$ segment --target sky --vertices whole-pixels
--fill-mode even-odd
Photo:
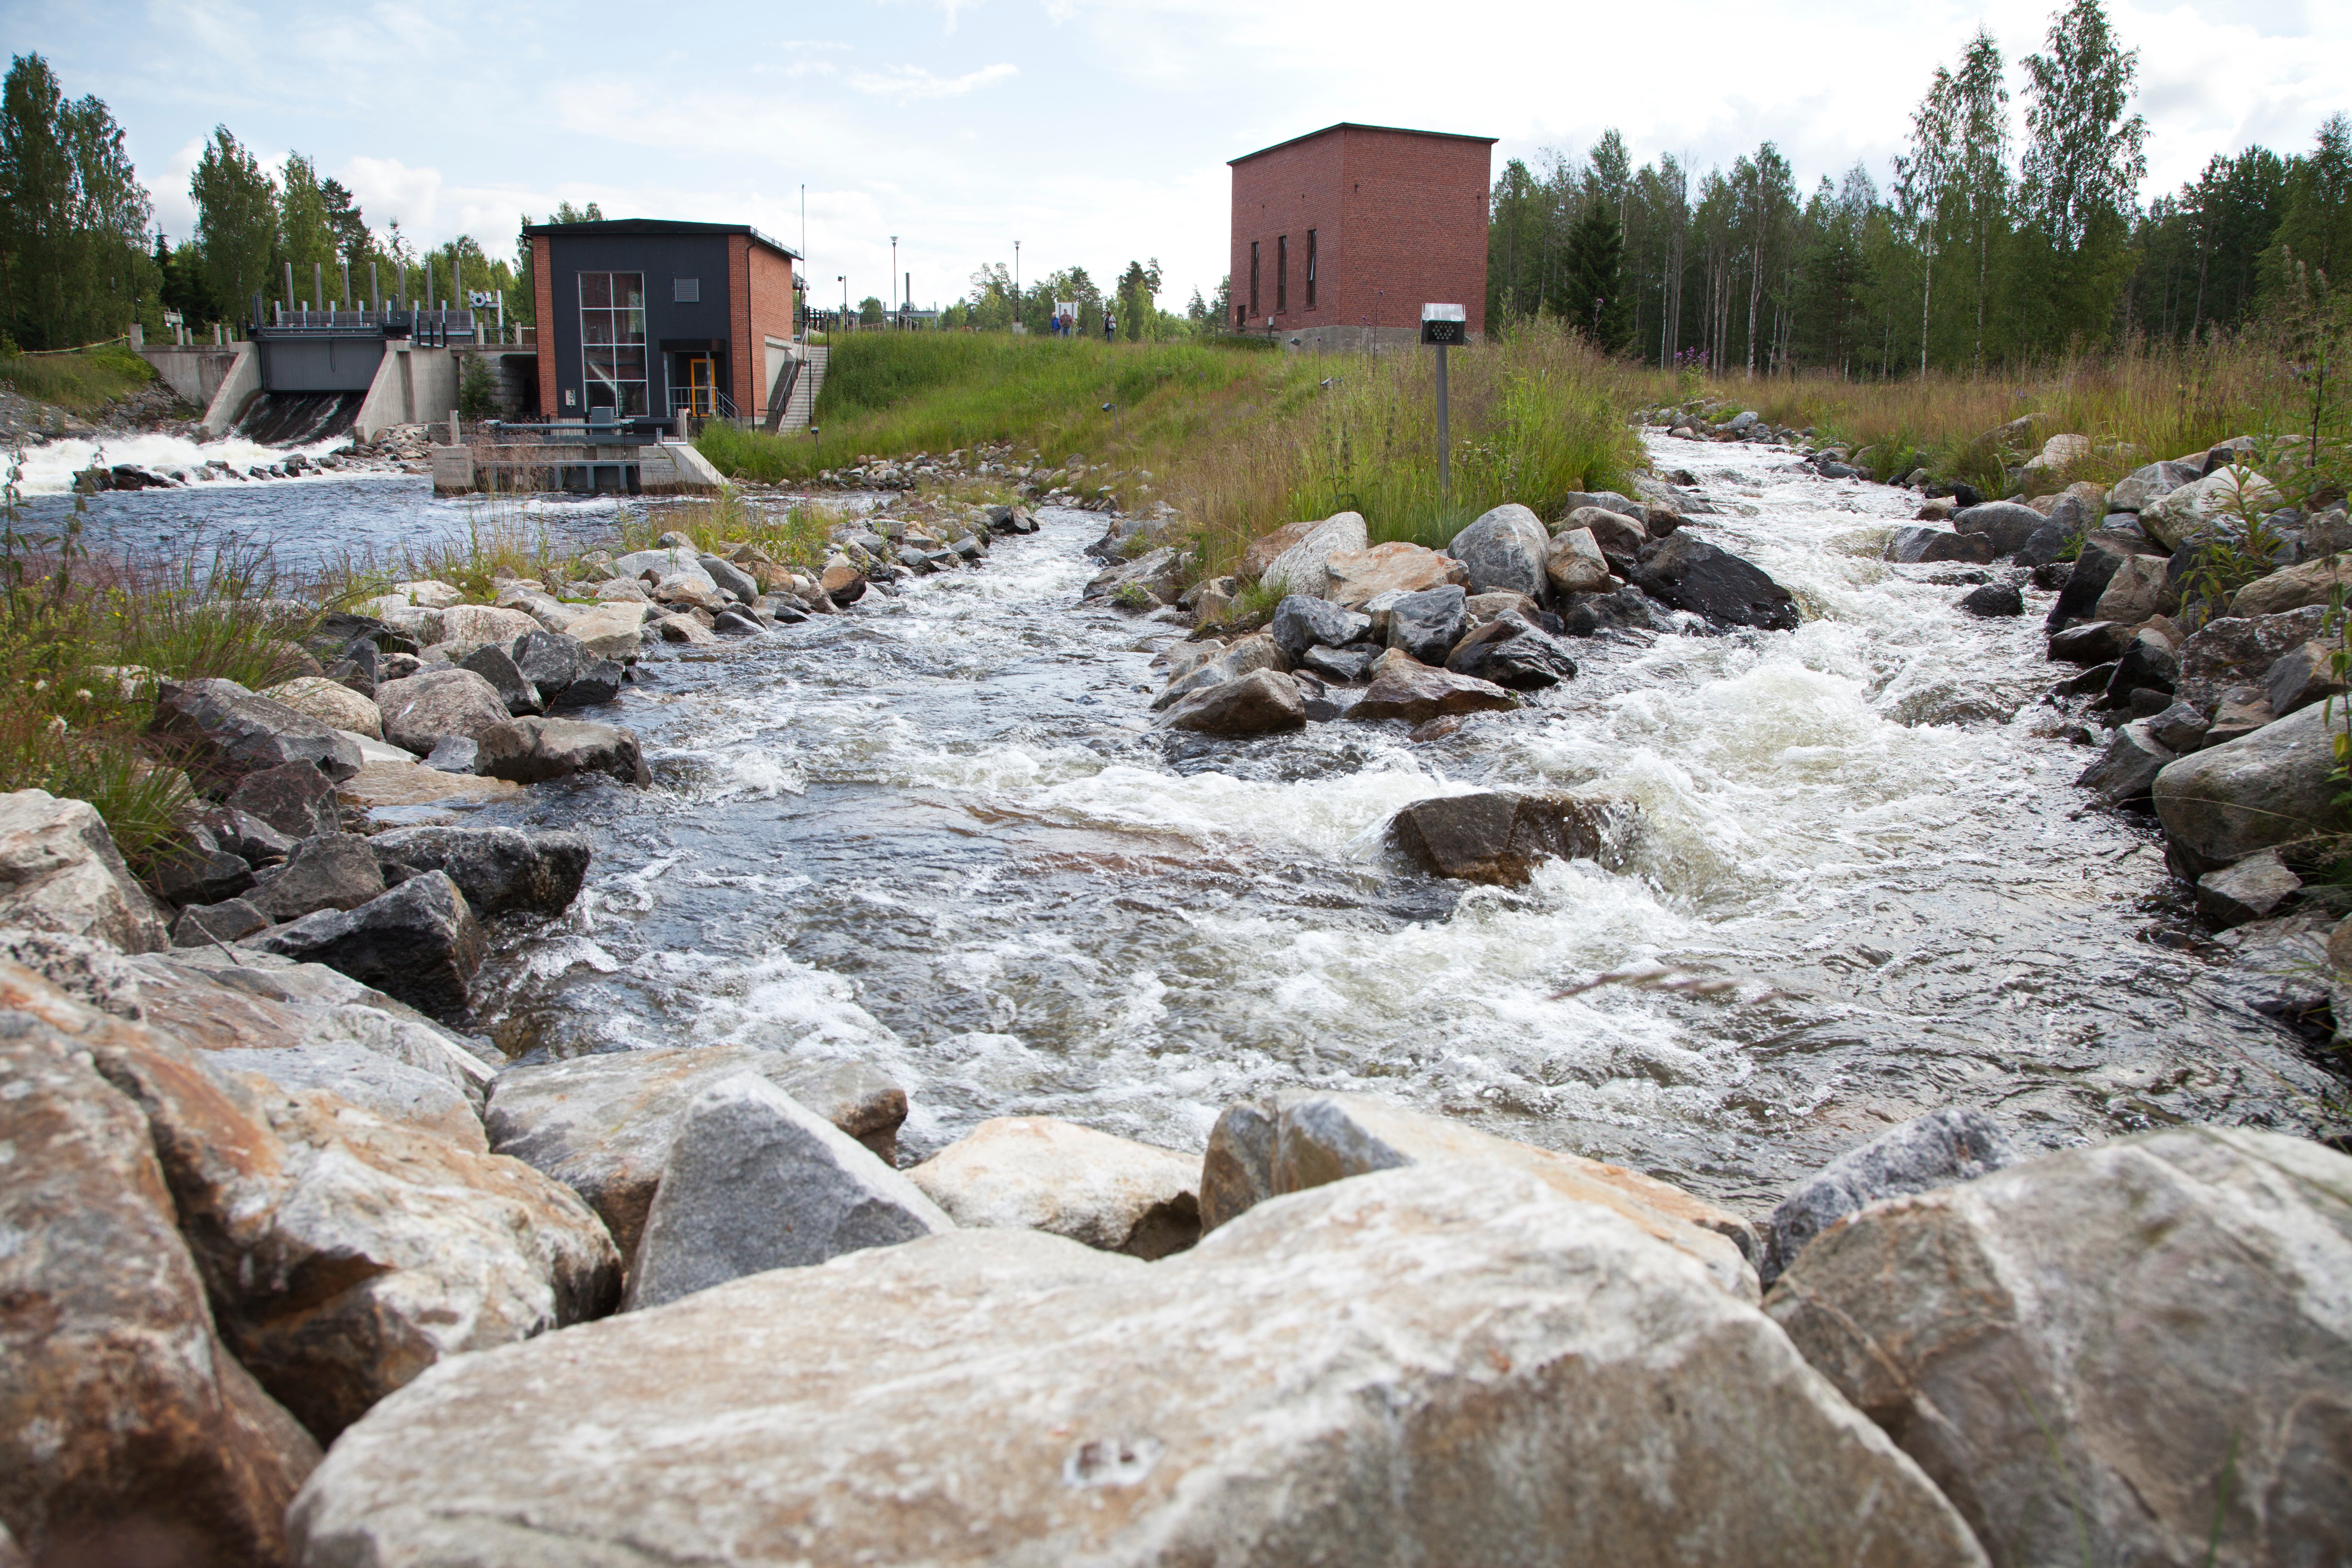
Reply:
[[[1702,170],[1773,140],[1806,185],[1863,162],[1882,186],[1936,66],[1953,62],[1981,23],[2011,63],[2041,46],[2053,2],[1855,6],[1752,0],[1623,5],[1370,0],[900,0],[628,6],[589,0],[465,5],[0,0],[8,51],[47,55],[68,93],[107,101],[174,244],[193,226],[187,176],[215,123],[274,163],[297,150],[353,190],[370,224],[436,244],[462,232],[510,255],[520,216],[595,200],[606,216],[747,222],[806,257],[814,299],[892,297],[893,255],[919,305],[962,296],[981,265],[1018,262],[1024,282],[1076,264],[1107,286],[1131,258],[1160,260],[1165,309],[1213,290],[1226,268],[1231,158],[1342,120],[1495,136],[1494,161],[1583,151],[1613,126],[1641,163],[1668,153]],[[2110,5],[2112,24],[2140,58],[2137,109],[2149,121],[2147,196],[2179,185],[2217,152],[2305,149],[2325,116],[2352,110],[2352,5],[2337,0],[2234,0],[2230,5]]]

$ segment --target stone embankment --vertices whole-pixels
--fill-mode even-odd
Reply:
[[[847,608],[916,574],[968,569],[1030,519],[1003,507],[966,521],[845,524],[815,571],[670,538],[561,584],[506,582],[491,605],[419,582],[320,627],[306,671],[262,692],[194,680],[162,691],[156,728],[209,804],[150,886],[134,879],[89,807],[26,791],[0,805],[0,1557],[266,1563],[1254,1562],[1704,1563],[2326,1562],[2343,1556],[2352,1408],[2352,1156],[2262,1131],[2177,1127],[2025,1160],[1983,1113],[1941,1110],[1870,1138],[1761,1212],[1738,1213],[1633,1169],[1512,1142],[1357,1094],[1288,1092],[1229,1104],[1198,1157],[1037,1116],[990,1121],[919,1164],[898,1168],[906,1094],[872,1068],[728,1044],[517,1066],[469,1033],[469,982],[490,926],[557,915],[576,898],[594,847],[582,835],[464,826],[441,792],[638,788],[646,768],[629,731],[586,717],[624,689],[648,639],[699,645]],[[1698,497],[1654,481],[1633,497],[1580,496],[1552,521],[1498,507],[1438,551],[1370,542],[1352,513],[1293,526],[1192,601],[1211,636],[1178,644],[1162,721],[1215,735],[1328,722],[1443,723],[1575,678],[1578,648],[1655,628],[1778,635],[1797,612],[1764,574],[1700,537]],[[1490,794],[1420,801],[1389,826],[1399,848],[1440,875],[1512,883],[1548,856],[1619,859],[1639,823],[1627,801]],[[1187,563],[1121,549],[1091,595],[1182,617]],[[2204,660],[2172,693],[2231,689]],[[2192,843],[2218,852],[2240,819],[2218,815]]]

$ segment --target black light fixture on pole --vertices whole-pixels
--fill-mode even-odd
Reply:
[[[845,333],[848,329],[848,292],[845,275],[838,275],[836,280],[842,284],[844,291],[843,297],[844,302],[840,330]]]
[[[895,278],[898,275],[898,237],[894,235],[890,238],[893,260],[890,276]],[[897,319],[898,313],[893,309],[891,315],[893,319],[891,323],[894,331],[899,323]]]

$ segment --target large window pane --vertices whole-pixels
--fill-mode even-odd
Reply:
[[[581,303],[583,310],[608,308],[612,302],[611,289],[612,274],[604,272],[583,272],[579,275]]]

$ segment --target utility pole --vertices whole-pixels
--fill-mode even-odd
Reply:
[[[892,277],[898,275],[898,237],[894,235],[890,238],[893,259],[891,272]],[[892,318],[891,325],[894,331],[898,325],[898,313],[895,310],[891,312]]]
[[[1016,334],[1022,331],[1022,322],[1020,313],[1021,290],[1020,286],[1020,258],[1021,242],[1017,238],[1013,243],[1015,256],[1013,272],[1013,330]]]
[[[843,297],[844,302],[840,330],[845,333],[848,329],[848,304],[849,297],[845,275],[838,275],[836,280],[843,285]]]

